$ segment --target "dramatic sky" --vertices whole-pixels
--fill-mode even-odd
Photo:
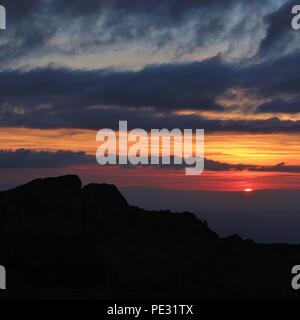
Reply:
[[[3,189],[38,177],[71,173],[79,174],[85,182],[110,182],[122,187],[129,186],[157,187],[175,190],[195,190],[240,191],[246,188],[259,189],[300,189],[300,32],[291,28],[291,9],[298,1],[280,0],[74,0],[0,0],[7,10],[7,31],[0,30],[0,188]],[[205,171],[202,176],[188,177],[184,175],[184,170],[170,167],[101,167],[96,164],[95,153],[98,145],[95,140],[97,130],[104,128],[117,128],[119,120],[128,120],[130,128],[205,129]]]

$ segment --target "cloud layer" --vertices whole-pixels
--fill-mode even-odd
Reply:
[[[258,53],[273,55],[273,48],[282,49],[285,40],[290,38],[288,10],[294,1],[282,0],[251,1],[245,0],[188,0],[184,1],[170,0],[133,0],[129,1],[119,0],[91,0],[87,2],[83,0],[21,0],[17,1],[1,0],[8,10],[8,31],[1,35],[0,50],[0,65],[3,69],[7,66],[26,65],[34,66],[54,62],[69,64],[68,59],[75,58],[73,65],[83,64],[84,56],[92,54],[100,59],[104,56],[113,56],[106,62],[115,65],[119,63],[133,66],[127,56],[132,53],[134,58],[139,58],[141,64],[147,64],[147,60],[152,56],[157,56],[157,60],[198,60],[202,57],[211,57],[219,53],[230,59],[248,58]],[[116,52],[122,52],[126,57],[116,57]],[[143,60],[139,55],[145,55]]]
[[[129,120],[129,128],[151,129],[156,128],[202,128],[209,132],[222,131],[249,132],[253,133],[300,132],[300,33],[291,28],[291,8],[298,1],[282,0],[188,0],[184,1],[172,0],[127,1],[119,0],[73,0],[21,0],[17,1],[1,0],[7,11],[7,30],[0,33],[0,127],[51,128],[79,128],[88,129],[117,128],[119,120]],[[63,151],[55,153],[19,150],[15,152],[0,151],[1,168],[60,167],[89,163],[95,160],[86,154]],[[232,170],[298,172],[299,168],[281,164],[271,167],[261,167],[246,165],[233,165],[206,160],[208,169],[213,171]]]
[[[229,63],[218,57],[198,62],[179,64],[152,65],[138,71],[129,71],[109,69],[95,70],[72,70],[63,68],[42,68],[24,71],[18,70],[4,71],[0,73],[0,126],[17,126],[45,128],[57,128],[62,127],[99,129],[103,127],[114,127],[118,125],[118,120],[128,120],[133,127],[154,128],[158,127],[201,128],[209,130],[257,131],[266,132],[299,130],[299,121],[281,120],[276,117],[276,113],[293,114],[300,112],[300,52],[269,62],[263,62],[253,65],[238,65]],[[242,112],[251,116],[249,120],[218,120],[218,114]],[[245,92],[249,95],[248,100],[242,101],[246,97],[234,98],[227,94],[234,90]],[[215,111],[215,119],[207,119],[200,114],[204,111]],[[269,118],[257,120],[254,116],[262,113],[269,113]],[[184,110],[192,110],[200,112],[197,116],[184,114]],[[224,103],[226,95],[228,101]]]
[[[63,168],[75,165],[86,164],[90,164],[94,162],[96,158],[89,156],[82,152],[56,151],[58,152],[36,151],[29,150],[23,149],[19,149],[15,151],[5,150],[0,150],[0,169],[33,168]]]
[[[37,151],[25,149],[19,149],[14,151],[10,150],[0,150],[0,169],[21,169],[60,168],[65,168],[80,165],[96,165],[96,158],[83,152],[58,151],[54,152],[46,151]],[[275,172],[296,173],[300,173],[300,166],[287,165],[283,162],[273,166],[261,166],[242,164],[232,164],[216,161],[209,159],[205,159],[205,171],[241,171],[264,172]],[[183,165],[174,165],[174,158],[171,158],[171,165],[163,165],[153,166],[153,168],[166,169],[172,168],[181,170],[187,167],[183,160]],[[130,164],[129,166],[125,166],[127,169],[131,167]]]

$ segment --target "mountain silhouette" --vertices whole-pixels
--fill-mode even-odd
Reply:
[[[294,291],[291,286],[292,275],[291,270],[294,265],[300,264],[300,245],[267,245],[257,244],[250,240],[244,240],[236,235],[226,238],[221,238],[192,213],[173,213],[169,211],[147,211],[130,205],[115,186],[104,184],[91,184],[82,188],[81,180],[76,176],[64,176],[56,178],[39,179],[11,190],[0,193],[0,265],[6,266],[7,276],[7,291],[0,295],[1,299],[87,298],[94,299],[194,299],[292,299],[300,297],[300,292]]]

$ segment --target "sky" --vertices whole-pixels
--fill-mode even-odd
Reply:
[[[293,30],[291,9],[298,1],[280,0],[184,0],[72,0],[0,0],[7,13],[7,30],[0,30],[0,189],[5,189],[36,178],[70,173],[80,175],[84,183],[95,182],[113,183],[122,188],[130,187],[161,188],[168,190],[213,191],[242,191],[246,189],[300,189],[300,31]],[[113,166],[100,167],[96,162],[95,154],[97,149],[96,132],[103,128],[117,129],[119,120],[127,120],[130,128],[205,129],[205,170],[202,176],[186,177],[183,169],[170,166],[127,167]]]

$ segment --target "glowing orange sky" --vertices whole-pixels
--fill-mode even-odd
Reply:
[[[252,172],[242,171],[212,172],[206,171],[202,176],[194,177],[187,177],[182,170],[156,169],[147,167],[131,169],[112,167],[101,167],[97,165],[95,159],[95,165],[83,165],[71,168],[53,169],[0,170],[0,178],[3,183],[14,181],[19,184],[41,176],[75,173],[80,175],[84,182],[104,182],[113,183],[119,186],[137,186],[156,187],[173,189],[232,191],[240,191],[248,188],[255,189],[300,189],[300,174],[269,172]],[[236,163],[266,165],[274,165],[281,162],[285,162],[290,165],[300,165],[300,134],[267,134],[206,133],[205,140],[205,156],[210,159],[236,164]],[[67,129],[43,130],[19,128],[0,128],[0,149],[6,149],[15,150],[21,148],[36,150],[46,150],[55,151],[60,150],[83,151],[94,156],[99,143],[95,141],[96,131],[91,130]]]
[[[205,156],[210,159],[236,164],[239,163],[245,164],[268,165],[275,165],[279,163],[284,162],[289,165],[300,165],[300,134],[284,134],[280,133],[274,134],[252,134],[230,133],[206,133],[205,136]],[[91,130],[71,129],[42,130],[36,129],[14,128],[0,128],[0,149],[7,149],[14,150],[22,148],[36,150],[42,150],[55,151],[59,150],[82,151],[95,156],[96,149],[99,145],[96,141],[96,131]]]
[[[300,174],[269,172],[252,172],[242,171],[212,172],[206,171],[202,176],[194,177],[188,177],[184,175],[183,171],[167,169],[141,168],[130,169],[114,167],[101,167],[97,165],[95,159],[95,165],[84,165],[70,168],[58,169],[28,169],[0,170],[0,178],[2,182],[9,184],[13,180],[17,184],[42,176],[75,173],[80,175],[84,182],[104,182],[113,183],[119,186],[139,186],[156,187],[172,189],[205,190],[230,191],[239,191],[249,188],[254,190],[261,189],[300,189]],[[281,162],[285,162],[290,165],[298,165],[300,161],[300,134],[258,134],[214,133],[206,135],[205,154],[207,158],[224,162],[265,165],[274,165]],[[13,150],[21,148],[36,150],[49,150],[53,151],[60,150],[83,151],[94,156],[98,145],[95,139],[96,131],[74,129],[38,130],[19,128],[1,128],[0,133],[0,141],[1,149],[9,149]]]

